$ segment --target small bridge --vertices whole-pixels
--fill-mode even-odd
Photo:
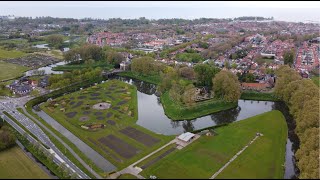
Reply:
[[[108,71],[104,71],[103,70],[102,75],[107,77],[112,76],[118,73],[126,71],[124,70],[118,69],[114,69],[114,70],[107,72]]]

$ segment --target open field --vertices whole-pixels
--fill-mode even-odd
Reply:
[[[136,87],[117,80],[110,80],[110,81],[76,92],[66,95],[40,105],[42,109],[70,131],[119,168],[125,167],[153,151],[172,139],[174,137],[159,135],[154,133],[135,124],[138,117],[137,104],[137,92]],[[136,136],[131,136],[134,131]]]
[[[24,74],[22,73],[28,70],[30,69],[27,67],[22,66],[14,64],[3,62],[0,61],[0,81],[12,79],[20,76]]]
[[[320,86],[320,77],[319,76],[315,76],[310,79],[313,81],[319,88]]]
[[[287,127],[284,116],[278,111],[271,111],[243,120],[232,123],[226,126],[219,127],[214,130],[218,135],[212,136],[202,136],[196,141],[181,150],[177,150],[171,153],[159,161],[143,170],[140,174],[146,177],[154,175],[161,179],[170,178],[210,178],[216,172],[236,154],[240,150],[246,145],[255,137],[257,132],[264,134],[252,144],[233,162],[225,169],[222,172],[217,178],[283,178],[284,170],[285,153],[287,133]]]
[[[15,58],[21,57],[26,55],[28,54],[21,51],[11,50],[12,51],[5,50],[0,48],[0,59]]]
[[[18,178],[25,179],[50,179],[49,175],[45,172],[25,154],[24,154],[23,150],[16,146],[16,147],[11,148],[0,152],[0,178],[3,179],[20,179]]]
[[[236,107],[237,107],[237,103],[227,103],[222,101],[212,100],[208,100],[200,102],[198,102],[193,106],[188,108],[184,106],[173,101],[170,97],[169,93],[167,92],[166,92],[162,94],[160,99],[164,109],[165,113],[170,119],[175,120],[189,120],[193,119],[210,114],[224,110],[230,109]]]

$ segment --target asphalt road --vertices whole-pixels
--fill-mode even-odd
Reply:
[[[56,164],[60,165],[60,164],[65,162],[67,167],[70,167],[70,169],[78,174],[78,178],[84,178],[86,179],[91,178],[84,173],[76,166],[62,153],[59,150],[51,141],[45,133],[31,120],[24,115],[17,111],[16,108],[23,101],[21,101],[16,104],[8,99],[6,100],[1,100],[0,105],[0,111],[4,119],[5,120],[16,129],[19,133],[24,134],[25,132],[22,128],[9,118],[1,112],[5,111],[8,113],[27,129],[44,144],[48,147],[53,151],[55,155],[53,160]],[[34,143],[36,140],[29,135],[27,137],[29,141]]]

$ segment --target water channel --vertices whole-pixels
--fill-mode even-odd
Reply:
[[[177,135],[186,132],[200,129],[225,123],[230,123],[241,120],[266,112],[273,110],[278,110],[282,112],[286,119],[288,127],[288,135],[286,147],[285,170],[284,179],[296,179],[299,173],[295,163],[294,153],[298,149],[299,143],[298,137],[294,132],[295,125],[291,115],[289,113],[288,107],[282,102],[261,101],[249,100],[238,100],[238,107],[201,117],[191,120],[174,121],[168,118],[165,114],[162,105],[160,101],[160,97],[156,95],[156,85],[130,78],[124,77],[114,76],[113,79],[117,79],[136,86],[138,90],[137,96],[138,98],[138,117],[137,124],[158,134],[171,135]],[[60,74],[64,72],[52,71],[52,67],[65,64],[65,62],[60,62],[55,64],[40,68],[37,70],[45,70],[45,74]]]
[[[299,141],[294,131],[295,125],[287,107],[283,102],[260,101],[248,100],[238,100],[238,107],[228,110],[223,111],[191,120],[174,121],[170,119],[165,115],[160,99],[156,94],[156,85],[125,77],[120,77],[116,76],[115,78],[136,86],[138,90],[137,96],[138,98],[138,119],[137,124],[150,130],[156,133],[167,135],[176,135],[184,132],[196,130],[225,123],[229,123],[242,120],[259,114],[273,110],[278,110],[282,112],[286,119],[288,127],[288,135],[286,147],[285,170],[284,179],[296,179],[296,177],[299,172],[295,164],[294,153],[297,149],[299,145]]]

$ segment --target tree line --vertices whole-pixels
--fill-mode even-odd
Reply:
[[[293,69],[286,65],[280,67],[276,71],[277,79],[275,87],[275,94],[279,97],[288,105],[290,112],[294,119],[296,123],[295,131],[300,141],[300,145],[299,149],[295,152],[295,156],[297,160],[297,165],[300,171],[299,178],[308,179],[310,178],[315,179],[319,179],[319,89],[311,80],[307,79],[302,79],[300,75]]]

